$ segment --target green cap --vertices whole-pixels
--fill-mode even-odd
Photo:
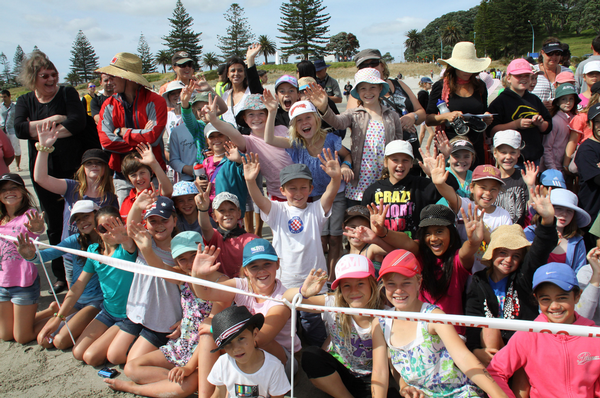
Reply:
[[[208,91],[205,91],[201,92],[195,92],[190,101],[191,106],[192,105],[198,102],[209,102],[209,96],[210,92]]]
[[[198,250],[198,245],[202,243],[202,250],[204,247],[203,240],[201,235],[197,232],[193,231],[186,231],[178,234],[172,239],[171,244],[171,254],[174,259],[183,254],[187,252],[194,251],[194,252]]]

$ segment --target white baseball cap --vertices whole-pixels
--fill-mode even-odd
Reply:
[[[584,75],[589,73],[592,72],[600,72],[600,61],[590,61],[584,65],[583,73]]]
[[[74,219],[77,214],[88,213],[99,210],[100,208],[96,203],[90,200],[79,200],[72,207],[69,221],[72,223],[74,222]]]
[[[298,116],[307,113],[318,113],[316,107],[309,101],[298,101],[292,105],[289,111],[290,121],[290,125],[294,119]]]
[[[394,154],[401,153],[408,155],[414,159],[413,149],[410,143],[406,141],[402,140],[395,140],[386,145],[385,150],[385,156],[389,156]]]
[[[517,130],[508,130],[498,131],[494,136],[493,140],[493,144],[494,148],[498,148],[501,145],[508,145],[516,149],[522,149],[523,147],[521,135]]]

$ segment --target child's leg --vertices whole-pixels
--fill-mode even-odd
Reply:
[[[303,369],[314,386],[335,398],[352,398],[353,394],[350,393],[343,380],[341,375],[353,377],[345,367],[328,353],[318,347],[310,346],[304,349],[302,357],[302,367]]]
[[[138,336],[129,333],[122,330],[119,330],[115,336],[107,350],[106,357],[109,362],[116,365],[125,363],[127,359],[127,354],[131,346],[137,337]]]
[[[126,376],[136,383],[143,384],[155,383],[162,380],[167,379],[169,371],[175,366],[166,359],[162,351],[158,350],[153,351],[128,361],[125,366],[124,371]],[[144,339],[138,339],[139,341]]]
[[[80,361],[84,360],[84,354],[89,347],[100,337],[106,332],[109,327],[100,321],[95,318],[84,330],[76,341],[76,343],[72,351],[75,358]]]
[[[246,231],[250,231],[250,232],[254,231],[254,222],[253,224],[254,216],[254,212],[252,211],[247,211],[245,212],[244,221]]]
[[[6,341],[10,341],[14,339],[13,333],[13,329],[14,311],[12,302],[8,301],[0,302],[0,339]]]
[[[73,343],[69,334],[69,328],[73,337],[76,341],[82,333],[98,313],[100,310],[92,306],[86,306],[77,312],[67,323],[68,329],[64,326],[55,337],[53,343],[56,348],[63,350],[73,346]]]
[[[160,340],[151,333],[144,329],[140,335],[131,348],[127,356],[127,362],[157,350],[161,346],[167,343],[169,340]]]
[[[215,386],[206,381],[209,374],[220,355],[219,351],[212,353],[210,351],[217,348],[211,335],[207,334],[204,334],[200,336],[198,345],[192,356],[197,358],[197,365],[198,369],[197,373],[198,381],[198,398],[211,398],[215,391]]]
[[[35,324],[36,313],[38,305],[36,304],[31,304],[29,305],[14,305],[13,309],[14,313],[14,319],[13,332],[15,341],[21,344],[25,344],[37,339],[37,335],[44,325],[43,320]]]
[[[102,365],[106,362],[108,349],[115,337],[119,331],[119,327],[117,325],[113,325],[107,330],[95,341],[90,345],[88,349],[84,352],[83,356],[83,360],[88,364],[92,366],[98,366]],[[95,319],[92,324],[97,321]]]
[[[126,381],[118,379],[106,379],[104,380],[109,386],[111,388],[118,391],[123,391],[147,397],[186,397],[192,394],[196,391],[198,386],[197,382],[198,378],[197,372],[193,372],[190,376],[186,377],[181,384],[171,382],[166,379],[154,383],[141,385],[130,381]]]
[[[261,217],[259,212],[255,212],[254,215],[254,223],[255,225],[254,234],[260,237],[262,237],[262,233],[263,223],[264,223]]]

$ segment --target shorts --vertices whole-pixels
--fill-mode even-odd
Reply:
[[[77,310],[83,309],[84,308],[88,306],[90,306],[100,310],[103,310],[103,305],[102,307],[103,299],[103,298],[98,299],[98,298],[91,297],[93,298],[86,298],[82,299],[80,296],[80,298],[74,306]]]
[[[120,326],[121,330],[129,334],[142,337],[156,347],[159,348],[164,345],[170,340],[167,336],[171,333],[162,333],[151,330],[140,324],[136,324],[126,317]]]
[[[123,321],[127,319],[126,317],[124,318],[118,318],[114,317],[106,311],[102,304],[101,309],[102,310],[98,313],[94,319],[97,319],[109,328],[115,325],[121,327]]]
[[[346,200],[344,191],[340,191],[335,197],[332,207],[330,216],[325,223],[321,232],[321,236],[343,236],[343,221],[345,213],[346,207]]]
[[[4,302],[11,301],[13,304],[23,306],[37,304],[38,300],[40,296],[40,279],[39,274],[33,284],[27,287],[22,287],[18,286],[12,287],[0,287],[0,302]]]
[[[15,134],[8,134],[8,137],[14,150],[15,156],[21,156],[21,152],[20,141],[16,136]]]

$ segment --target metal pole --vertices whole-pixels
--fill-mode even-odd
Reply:
[[[530,20],[528,20],[529,25],[530,24],[532,31],[532,48],[531,53],[533,54],[535,51],[535,37],[534,28]]]

